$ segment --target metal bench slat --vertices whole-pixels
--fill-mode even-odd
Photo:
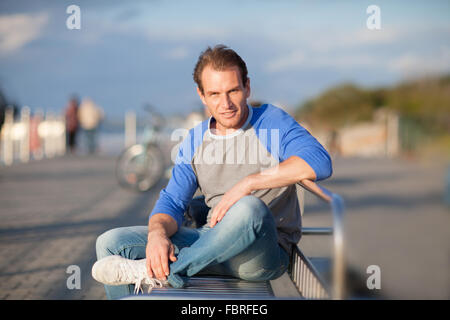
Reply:
[[[239,298],[252,299],[269,298],[273,297],[273,293],[270,287],[269,281],[255,282],[242,280],[233,278],[206,276],[195,276],[190,278],[187,284],[184,288],[154,288],[148,298],[152,299],[162,297],[182,297],[186,299],[197,298],[213,299],[228,298]]]

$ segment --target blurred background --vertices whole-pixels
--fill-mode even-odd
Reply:
[[[450,299],[450,60],[450,5],[448,1],[225,1],[55,1],[0,1],[0,114],[1,134],[0,157],[0,299],[104,299],[102,288],[89,277],[90,267],[95,259],[95,237],[111,227],[146,223],[147,216],[169,176],[171,150],[175,142],[173,132],[180,128],[189,128],[206,117],[197,93],[192,73],[198,56],[206,47],[221,43],[235,49],[247,63],[252,91],[250,104],[272,103],[286,110],[324,144],[334,160],[334,176],[321,184],[344,197],[346,204],[346,243],[353,288],[360,296],[393,299]],[[138,175],[126,172],[126,183],[148,192],[132,192],[121,187],[117,161],[127,146],[151,141],[157,144],[167,171],[157,179],[137,185]],[[333,223],[328,212],[307,195],[304,224],[313,226]],[[304,238],[299,242],[310,256],[328,254],[329,243]],[[66,268],[70,265],[80,266],[82,273],[81,289],[68,289]],[[369,265],[378,265],[381,271],[381,289],[368,290],[366,284]],[[374,13],[366,11],[371,4],[379,8],[379,25],[373,29]],[[78,5],[79,13],[70,9],[71,5]]]

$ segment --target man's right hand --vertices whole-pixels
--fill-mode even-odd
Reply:
[[[148,241],[146,249],[146,261],[147,271],[150,277],[159,279],[160,280],[166,280],[170,272],[169,267],[169,259],[174,263],[177,259],[174,253],[174,246],[168,237],[163,232],[155,231],[151,231],[148,235]]]

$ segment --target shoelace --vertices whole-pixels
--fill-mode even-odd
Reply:
[[[121,275],[125,278],[120,280],[125,280],[134,283],[135,286],[134,293],[137,294],[141,292],[143,293],[142,284],[146,284],[149,286],[148,293],[150,293],[154,287],[163,287],[164,283],[157,279],[151,278],[148,276],[144,263],[141,267],[135,263],[129,263],[126,261],[119,264],[121,271]]]
[[[144,293],[141,285],[143,280],[147,280],[144,282],[149,286],[148,288],[148,292],[146,293],[150,293],[151,292],[153,288],[158,287],[160,288],[164,286],[162,282],[160,280],[149,278],[145,279],[141,278],[135,282],[135,288],[134,293],[137,294],[140,292]]]

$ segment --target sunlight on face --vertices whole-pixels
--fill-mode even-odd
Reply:
[[[215,70],[212,67],[208,66],[204,68],[201,76],[203,88],[203,95],[197,87],[198,93],[202,101],[216,121],[212,126],[214,125],[218,135],[228,134],[238,129],[245,123],[248,114],[247,99],[250,95],[250,82],[249,79],[245,85],[242,83],[239,67],[235,66],[221,71]]]

